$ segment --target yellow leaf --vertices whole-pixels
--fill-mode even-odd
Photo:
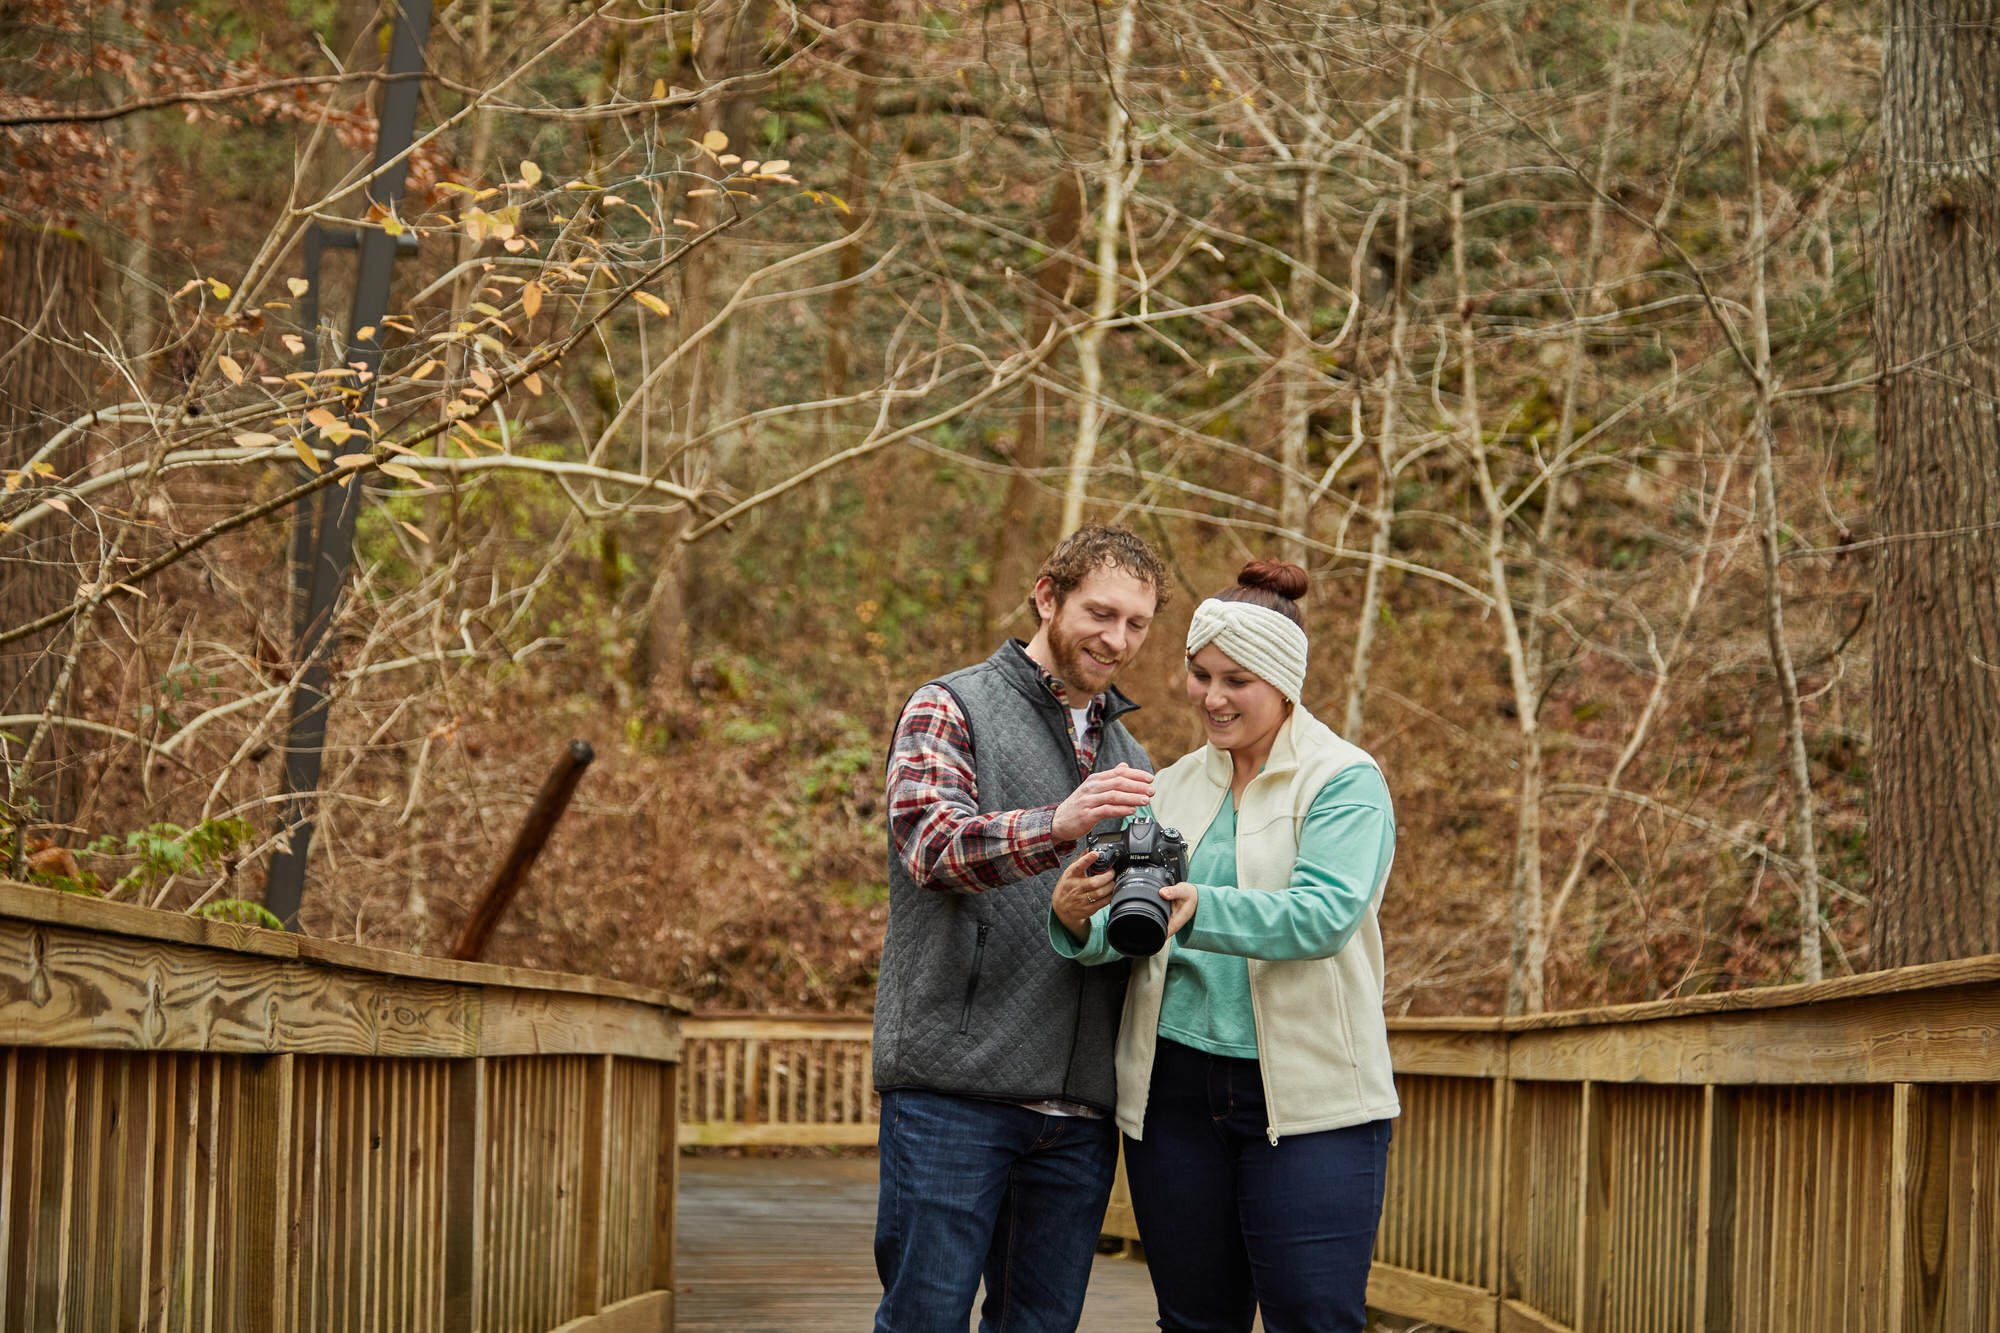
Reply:
[[[434,489],[434,486],[412,467],[399,463],[382,463],[378,470],[383,473],[418,485],[426,489]]]
[[[349,439],[354,437],[357,433],[353,428],[344,422],[336,421],[331,425],[322,428],[322,434],[330,445],[337,448],[345,443]]]
[[[539,183],[543,177],[543,173],[537,164],[530,160],[523,160],[520,165],[520,172],[521,178],[526,185],[533,186]]]
[[[401,526],[409,532],[413,537],[426,544],[430,544],[431,540],[422,530],[415,525],[405,520],[398,520]]]
[[[278,443],[278,436],[263,432],[244,432],[235,434],[234,439],[237,444],[244,447],[261,447]]]
[[[667,86],[664,79],[660,78],[655,81],[652,92],[652,99],[661,100],[667,96]]]
[[[372,455],[364,452],[337,455],[334,461],[338,467],[345,468],[359,469],[366,466],[372,462]]]
[[[216,300],[227,300],[232,293],[232,289],[228,284],[216,279],[209,279],[208,284],[210,289]]]
[[[541,396],[544,391],[543,381],[538,373],[531,372],[523,377],[522,382],[534,396]]]
[[[729,147],[729,139],[726,133],[713,129],[704,134],[701,143],[703,148],[712,153],[720,153]]]
[[[523,288],[521,294],[521,303],[524,314],[531,319],[537,314],[542,305],[544,297],[544,290],[538,282],[529,282]]]
[[[288,351],[295,355],[302,355],[305,348],[304,340],[300,336],[292,334],[286,334],[281,336],[282,343]]]
[[[437,370],[441,364],[435,357],[424,361],[409,377],[413,381],[421,381]]]
[[[70,509],[66,501],[59,497],[47,497],[43,501],[49,508],[67,515],[71,513]]]
[[[234,385],[240,385],[244,382],[245,374],[240,365],[231,357],[225,354],[218,357],[217,364],[227,379]]]
[[[382,228],[385,234],[393,238],[401,235],[406,230],[405,226],[399,218],[392,214],[383,219]]]
[[[316,454],[306,443],[303,438],[295,436],[290,443],[304,464],[313,472],[318,473],[322,471],[322,465]]]
[[[498,308],[489,303],[481,301],[472,303],[471,309],[482,314],[493,317],[498,317],[502,314]]]
[[[657,315],[665,317],[671,314],[671,308],[666,302],[657,296],[644,291],[634,291],[635,300]]]
[[[767,174],[776,174],[788,171],[792,163],[786,159],[779,159],[762,162],[761,170]]]
[[[311,424],[323,430],[333,426],[339,421],[329,410],[323,407],[317,407],[308,412],[306,420]]]
[[[303,278],[292,278],[287,280],[287,286],[293,297],[302,297],[310,290],[311,284]]]
[[[506,351],[504,344],[490,334],[480,333],[475,336],[475,343],[499,355],[504,356]]]
[[[356,342],[367,342],[372,341],[377,331],[376,326],[372,325],[366,325],[356,330],[355,336]]]
[[[469,376],[482,391],[491,394],[496,382],[494,378],[488,371],[478,368],[471,370]]]
[[[731,153],[723,153],[717,159],[719,164],[725,166],[732,166],[738,164],[742,159],[736,155]]]
[[[704,187],[687,191],[687,197],[693,198],[713,196],[719,193],[716,189]]]
[[[461,436],[454,435],[450,437],[452,442],[468,457],[478,457],[477,453],[469,443]]]

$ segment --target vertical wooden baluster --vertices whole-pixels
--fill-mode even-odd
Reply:
[[[610,1154],[613,1142],[612,1123],[613,1058],[605,1054],[589,1059],[577,1127],[580,1137],[581,1165],[580,1198],[578,1204],[578,1253],[570,1317],[595,1314],[604,1304]]]

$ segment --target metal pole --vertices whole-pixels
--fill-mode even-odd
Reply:
[[[296,931],[312,829],[313,800],[322,767],[330,673],[326,659],[335,639],[330,630],[352,558],[354,530],[363,494],[357,478],[326,494],[296,660],[302,664],[286,753],[286,793],[280,828],[285,837],[269,868],[264,905],[289,928]],[[366,191],[370,203],[394,213],[402,199],[421,83],[420,75],[432,13],[431,0],[402,0],[392,38],[373,174]],[[398,238],[376,225],[362,232],[352,315],[342,364],[359,372],[361,393],[347,421],[356,431],[365,429],[364,418],[372,411]]]

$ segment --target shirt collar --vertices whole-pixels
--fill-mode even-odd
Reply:
[[[1102,719],[1107,703],[1107,694],[1101,693],[1093,696],[1083,705],[1074,704],[1071,700],[1067,686],[1027,653],[1025,643],[1016,638],[1009,641],[1032,670],[1044,688],[1067,710],[1085,706],[1088,710],[1088,724],[1095,725]]]

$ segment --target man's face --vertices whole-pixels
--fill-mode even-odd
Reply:
[[[1044,619],[1043,631],[1049,650],[1049,668],[1072,692],[1075,706],[1106,689],[1118,671],[1137,656],[1150,628],[1159,597],[1154,586],[1117,567],[1103,566],[1088,575],[1059,607],[1047,579],[1035,587],[1036,604]]]

